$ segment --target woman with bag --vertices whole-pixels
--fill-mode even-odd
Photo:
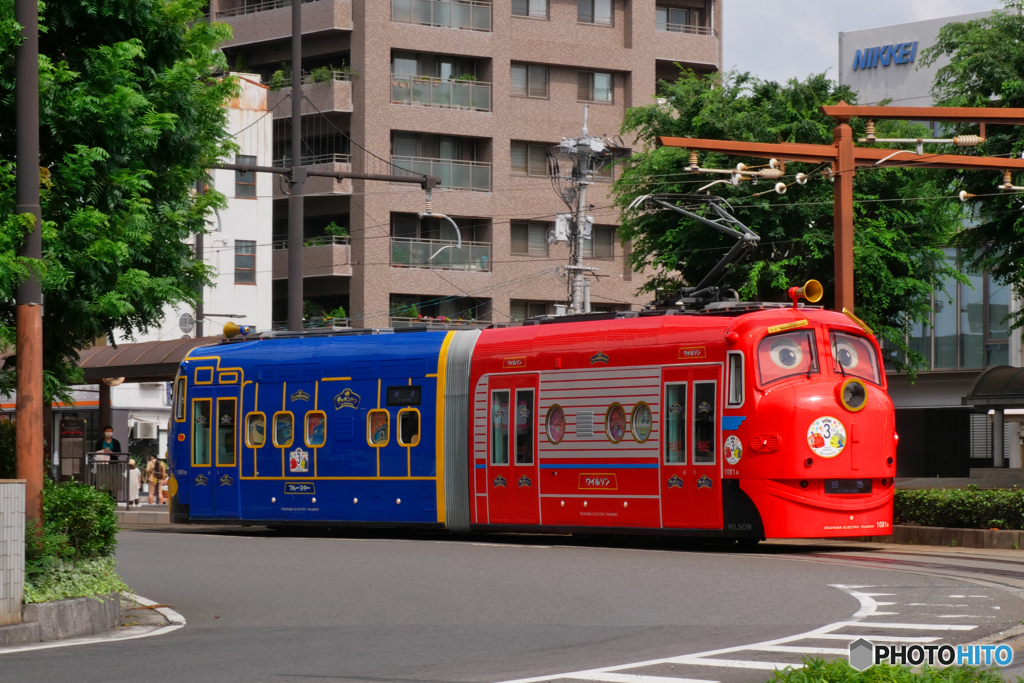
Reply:
[[[148,498],[150,506],[154,504],[154,493],[156,493],[159,504],[166,504],[163,491],[163,482],[166,477],[166,465],[158,459],[156,454],[153,454],[146,468],[146,478],[148,486]]]

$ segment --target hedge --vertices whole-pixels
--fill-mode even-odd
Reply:
[[[994,667],[953,666],[945,668],[932,668],[926,665],[917,672],[906,666],[876,665],[861,672],[850,666],[846,659],[838,659],[826,661],[820,659],[806,658],[803,668],[775,671],[768,683],[1004,683],[1000,670]]]
[[[1011,489],[980,490],[973,484],[964,489],[896,490],[894,502],[894,523],[957,528],[994,528],[1020,530],[1024,528],[1024,489],[1015,487]]]

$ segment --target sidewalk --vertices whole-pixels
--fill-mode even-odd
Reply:
[[[129,511],[123,503],[118,505],[116,513],[119,525],[127,525],[142,524],[146,525],[157,524],[170,524],[169,511],[169,505],[153,505],[143,502],[140,507],[132,507]]]

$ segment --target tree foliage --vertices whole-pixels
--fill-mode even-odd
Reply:
[[[934,46],[922,52],[921,62],[929,66],[945,56],[950,62],[937,70],[932,93],[938,106],[995,107],[1024,108],[1024,17],[1018,13],[1024,10],[1024,0],[1004,0],[1004,10],[994,12],[991,16],[962,23],[950,23],[943,27]],[[1001,174],[991,171],[952,171],[945,174],[950,187],[977,195],[969,204],[977,224],[975,228],[959,232],[954,243],[961,248],[961,259],[973,270],[987,269],[998,283],[1011,285],[1017,297],[1024,296],[1024,217],[1019,194],[998,191],[1003,180]],[[1020,158],[1024,148],[1024,129],[1020,126],[987,125],[986,142],[973,151],[951,148],[943,151],[950,153]],[[953,126],[950,134],[978,134],[979,125]],[[1024,311],[1013,313],[1013,327],[1024,325]],[[1012,174],[1015,186],[1024,184],[1024,174],[1016,172]]]
[[[209,273],[194,259],[186,240],[205,227],[207,213],[224,202],[218,192],[196,195],[192,189],[209,167],[232,150],[223,104],[236,90],[234,81],[216,77],[226,66],[217,46],[231,36],[228,26],[203,21],[203,0],[72,0],[40,5],[40,165],[43,220],[44,361],[49,395],[77,377],[77,351],[117,331],[129,335],[159,323],[166,305],[193,301]],[[15,214],[15,105],[14,58],[21,31],[14,21],[13,0],[0,0],[0,337],[9,344],[13,340],[15,287],[28,270],[15,253],[33,222]],[[0,391],[13,386],[12,362],[0,374]]]
[[[633,266],[655,271],[644,289],[673,291],[699,282],[733,245],[732,239],[670,211],[629,210],[630,203],[643,194],[688,194],[722,176],[698,175],[684,171],[689,162],[687,150],[655,146],[659,135],[743,141],[833,144],[834,121],[819,111],[821,105],[855,101],[855,93],[821,75],[781,84],[731,72],[715,81],[691,75],[672,84],[662,83],[664,102],[628,111],[622,132],[636,134],[646,150],[635,154],[615,185],[616,201],[623,211],[621,238],[633,241]],[[908,323],[928,319],[931,287],[956,274],[940,254],[958,225],[957,203],[926,199],[948,193],[939,186],[942,177],[930,171],[885,168],[860,170],[855,177],[855,303],[858,314],[875,329],[877,335],[905,353],[896,359],[897,368],[910,371],[924,363],[924,356],[911,350],[905,341]],[[746,300],[783,301],[788,287],[814,277],[824,284],[826,305],[834,301],[834,237],[833,190],[820,165],[786,163],[784,182],[792,184],[798,171],[812,176],[806,186],[793,185],[784,196],[772,190],[776,181],[712,186],[708,191],[728,199],[738,219],[760,235],[762,243],[744,260],[725,272],[718,286],[737,290]],[[731,169],[741,162],[754,166],[766,164],[765,159],[700,154],[701,167]],[[920,127],[909,124],[879,124],[879,136],[918,137]],[[851,121],[855,137],[864,136],[864,121]]]

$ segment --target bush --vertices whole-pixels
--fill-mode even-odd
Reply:
[[[59,560],[45,570],[26,574],[24,593],[24,603],[46,602],[71,598],[101,596],[116,591],[120,592],[129,590],[115,571],[116,561],[112,558],[97,558],[83,561],[76,564]]]
[[[115,501],[105,492],[97,491],[91,487],[73,482],[58,484],[47,482],[43,492],[44,536],[66,537],[66,543],[73,551],[73,560],[76,564],[79,559],[91,559],[111,556],[116,548],[117,518]]]
[[[979,490],[977,486],[972,484],[965,489],[896,491],[894,502],[894,523],[960,528],[986,528],[995,527],[1018,530],[1024,529],[1024,489],[1019,488],[990,490]]]
[[[11,420],[0,421],[0,479],[16,479],[15,445],[15,422]]]
[[[821,682],[834,683],[1002,683],[1003,680],[998,669],[966,666],[952,666],[940,669],[931,668],[926,665],[917,673],[904,666],[875,665],[862,672],[856,670],[844,659],[825,661],[820,659],[806,658],[802,669],[788,669],[774,672],[768,683],[817,683]]]

